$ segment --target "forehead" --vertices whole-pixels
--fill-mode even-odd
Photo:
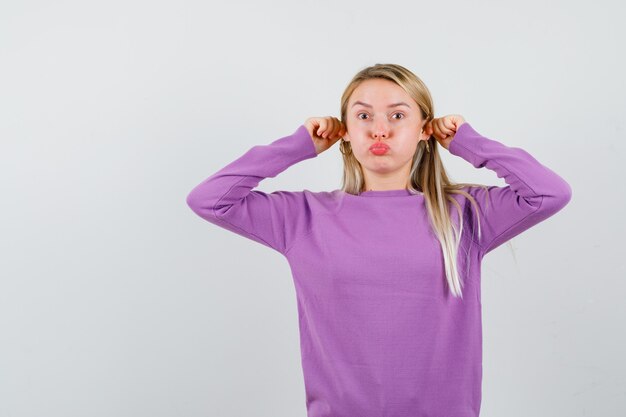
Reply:
[[[386,79],[370,79],[360,83],[352,93],[348,104],[349,108],[360,106],[385,109],[389,107],[400,107],[406,109],[415,109],[417,106],[415,102],[405,90],[394,82]]]

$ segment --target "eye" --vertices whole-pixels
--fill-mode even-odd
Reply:
[[[401,119],[405,118],[404,114],[400,112],[396,112],[398,113],[394,113],[394,117],[395,115],[399,115],[403,117],[398,118]],[[356,117],[362,120],[363,120],[363,118],[359,116],[363,115],[367,116],[367,114],[365,113],[358,113]]]

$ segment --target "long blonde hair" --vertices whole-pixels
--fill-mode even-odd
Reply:
[[[460,194],[468,198],[479,216],[475,199],[462,188],[474,186],[488,189],[487,185],[468,183],[451,183],[446,173],[438,151],[438,143],[432,135],[427,141],[421,140],[413,157],[408,190],[413,193],[423,192],[425,204],[433,230],[442,247],[446,279],[452,294],[463,299],[462,288],[463,284],[457,266],[458,253],[463,229],[463,213],[459,204],[451,194]],[[346,127],[348,101],[355,89],[365,80],[376,78],[386,79],[394,82],[405,90],[419,106],[423,118],[427,123],[434,118],[434,107],[430,92],[422,80],[405,67],[395,64],[376,64],[360,70],[348,84],[341,98],[341,120]],[[347,193],[357,195],[364,191],[365,186],[363,172],[360,164],[352,152],[350,142],[341,139],[339,148],[343,156],[344,167],[341,189]],[[458,212],[459,228],[452,222],[448,206],[444,201],[454,204]],[[429,152],[425,149],[428,141]],[[478,233],[480,237],[480,220]]]

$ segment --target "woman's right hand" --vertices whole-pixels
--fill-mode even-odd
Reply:
[[[346,134],[347,130],[344,124],[336,117],[328,116],[326,117],[312,117],[307,119],[304,124],[308,131],[313,141],[316,151],[318,155],[322,152],[328,149],[344,135]]]

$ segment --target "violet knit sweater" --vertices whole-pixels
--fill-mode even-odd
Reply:
[[[463,284],[463,298],[452,297],[446,281],[442,248],[431,229],[422,193],[413,194],[407,190],[367,191],[355,196],[338,190],[328,192],[296,191],[262,192],[254,189],[263,178],[274,177],[295,163],[317,156],[313,142],[304,124],[291,134],[264,145],[255,146],[196,186],[187,196],[187,204],[198,215],[209,222],[274,249],[285,256],[291,268],[297,297],[301,355],[308,417],[478,417],[480,412],[482,381],[481,262],[485,254],[561,210],[571,199],[571,188],[566,181],[525,151],[482,136],[466,121],[458,129],[449,147],[449,152],[464,159],[477,168],[487,167],[506,181],[507,187],[490,186],[488,193],[477,187],[466,188],[479,205],[481,233],[479,237],[475,209],[464,196],[454,195],[463,209],[464,227],[458,259],[458,268]],[[449,205],[452,218],[458,217],[456,207]]]

